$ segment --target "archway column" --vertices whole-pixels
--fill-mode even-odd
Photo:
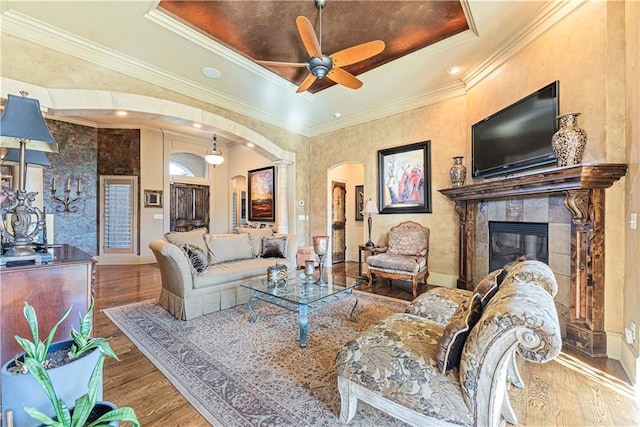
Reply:
[[[278,233],[286,234],[289,232],[288,223],[288,208],[289,204],[288,195],[288,167],[294,163],[284,160],[274,161],[276,168],[277,179],[276,180],[276,225]]]

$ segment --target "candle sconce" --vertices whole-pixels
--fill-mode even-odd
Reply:
[[[56,211],[66,214],[78,212],[79,208],[76,204],[82,200],[82,186],[81,179],[77,178],[77,184],[75,185],[76,190],[72,192],[71,188],[74,187],[72,184],[72,178],[68,177],[66,181],[66,187],[64,191],[64,198],[57,197],[56,178],[54,177],[52,181],[51,193],[53,201],[58,203],[60,205],[56,207]],[[75,192],[75,197],[70,196]]]

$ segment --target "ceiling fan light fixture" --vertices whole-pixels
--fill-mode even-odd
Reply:
[[[213,165],[214,167],[223,163],[225,159],[224,158],[221,151],[217,146],[217,139],[215,134],[213,135],[211,148],[206,152],[205,159],[208,163]]]

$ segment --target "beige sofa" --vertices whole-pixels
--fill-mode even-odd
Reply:
[[[553,298],[557,285],[552,272],[546,265],[537,261],[525,261],[513,267],[492,296],[484,300],[480,293],[474,293],[470,298],[476,303],[470,303],[465,293],[449,292],[451,304],[436,313],[427,310],[424,302],[447,302],[444,293],[420,297],[403,313],[395,314],[372,326],[359,337],[345,345],[336,358],[339,391],[341,396],[341,420],[347,423],[356,415],[357,402],[361,400],[411,425],[467,425],[490,426],[503,425],[505,421],[518,424],[508,399],[507,391],[516,351],[525,360],[541,363],[554,359],[561,350],[560,328]],[[449,326],[474,315],[469,312],[476,312],[478,320],[461,342],[457,365],[442,367],[441,343],[450,331]],[[462,310],[463,317],[451,313],[452,305],[471,305],[475,310]],[[452,319],[446,324],[442,321],[448,317]]]
[[[190,320],[203,315],[244,303],[250,298],[250,291],[239,285],[266,279],[267,268],[276,264],[287,265],[289,277],[295,276],[297,248],[304,243],[295,235],[271,235],[271,230],[250,229],[238,234],[210,235],[203,229],[186,232],[166,233],[165,238],[151,241],[149,245],[159,265],[162,281],[162,288],[159,301],[162,306],[178,319]],[[285,239],[285,250],[282,257],[262,257],[263,238],[274,240]],[[196,246],[206,253],[206,269],[200,272],[194,267],[194,263],[183,249],[184,245]]]

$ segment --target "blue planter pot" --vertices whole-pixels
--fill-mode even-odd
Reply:
[[[53,407],[41,386],[31,374],[12,374],[7,370],[14,365],[14,361],[10,360],[2,368],[2,425],[6,425],[6,411],[13,411],[14,426],[27,427],[36,426],[40,424],[34,420],[24,411],[23,407],[34,407],[53,418],[55,414]],[[88,354],[63,366],[47,370],[55,390],[59,398],[64,400],[69,408],[73,407],[77,398],[87,393],[89,379],[100,355],[100,350],[95,349]],[[49,352],[71,347],[72,340],[51,344]],[[102,400],[103,394],[102,383],[99,385],[98,400]]]

